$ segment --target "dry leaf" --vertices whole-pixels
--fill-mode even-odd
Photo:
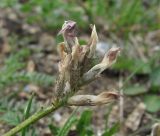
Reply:
[[[34,72],[35,70],[35,62],[34,64],[33,60],[29,60],[27,66],[27,71],[30,72]]]
[[[137,106],[131,114],[130,114],[125,123],[125,126],[133,131],[137,130],[141,121],[143,115],[145,111],[146,107],[144,104],[145,103],[141,103],[137,105]]]
[[[159,123],[155,123],[153,126],[151,134],[151,136],[160,136],[160,124]]]

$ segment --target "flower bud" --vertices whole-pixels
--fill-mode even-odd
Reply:
[[[118,99],[120,95],[118,94],[120,93],[114,92],[104,92],[98,95],[80,95],[72,96],[68,101],[68,105],[75,106],[94,106],[98,105],[107,104],[113,102]]]

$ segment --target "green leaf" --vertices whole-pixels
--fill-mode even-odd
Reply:
[[[79,136],[84,136],[87,132],[89,128],[90,122],[91,124],[91,120],[92,112],[89,110],[87,110],[83,112],[81,116],[79,121],[78,122],[77,126],[76,126]]]
[[[24,112],[24,116],[26,120],[30,115],[30,110],[31,108],[34,95],[35,94],[32,94],[29,100],[26,108]]]
[[[102,136],[113,136],[116,132],[117,134],[117,132],[119,129],[119,123],[114,124],[108,131],[108,129],[104,132]]]
[[[71,115],[64,125],[60,130],[57,136],[67,136],[68,133],[72,126],[76,123],[77,123],[78,120],[77,119],[75,115],[75,114],[77,110],[77,108]]]
[[[32,94],[29,100],[26,108],[24,112],[24,119],[26,120],[30,115],[30,111],[32,103],[32,102],[34,95],[35,94]],[[25,136],[26,132],[26,131],[29,127],[30,126],[27,127],[22,130],[22,136]]]
[[[134,96],[134,95],[138,95],[144,93],[148,92],[147,91],[146,87],[142,85],[136,84],[134,85],[129,86],[125,88],[124,89],[124,94]]]
[[[79,40],[80,46],[84,46],[88,44],[87,43],[85,40]]]
[[[0,73],[0,88],[3,88],[8,86],[9,85],[14,85],[12,84],[17,83],[17,78],[15,77],[14,76],[15,73],[20,70],[24,68],[25,65],[24,60],[25,58],[29,56],[30,53],[28,49],[23,49],[19,51],[10,55],[6,60],[5,58],[5,65],[1,68]]]
[[[35,72],[30,73],[26,72],[18,72],[13,75],[13,76],[17,78],[18,81],[22,81],[32,83],[39,85],[48,86],[53,85],[55,81],[55,77],[53,76],[41,73]]]
[[[151,81],[151,85],[154,87],[159,87],[160,85],[160,68],[156,68],[155,70],[154,68],[150,76]]]
[[[59,131],[59,128],[54,125],[51,124],[49,125],[48,126],[53,136],[57,135]]]
[[[144,102],[146,105],[147,111],[152,112],[156,112],[160,110],[160,96],[156,95],[146,95],[144,98]]]
[[[36,133],[35,127],[34,129],[33,127],[31,134],[31,136],[37,136]]]
[[[8,111],[8,112],[1,116],[0,119],[1,120],[12,126],[15,126],[19,124],[20,122],[19,116],[18,116],[16,112]]]
[[[118,59],[116,63],[114,64],[113,68],[120,70],[127,70],[131,72],[132,72],[136,71],[134,70],[138,68],[139,69],[135,72],[138,73],[142,73],[147,74],[151,72],[151,68],[150,63],[146,63],[139,59],[133,59],[123,56],[119,57],[118,58]]]

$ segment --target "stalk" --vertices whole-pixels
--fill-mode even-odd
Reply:
[[[60,107],[60,104],[55,105],[57,106],[51,105],[43,109],[42,107],[42,109],[31,116],[23,122],[19,124],[8,132],[3,135],[4,136],[12,136],[16,134],[21,131],[21,130],[25,128],[29,125],[34,123],[40,119],[44,117],[53,112]]]

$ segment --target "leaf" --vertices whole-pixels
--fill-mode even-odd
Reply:
[[[90,125],[91,121],[92,112],[89,110],[87,110],[83,112],[80,118],[76,127],[78,132],[79,136],[83,136],[87,133],[89,125]]]
[[[159,87],[160,85],[160,68],[156,68],[155,70],[154,68],[150,76],[151,84],[153,87]]]
[[[48,126],[52,134],[53,135],[57,135],[59,130],[59,128],[54,125],[51,124],[49,125]]]
[[[148,92],[147,91],[146,87],[142,85],[136,84],[134,85],[129,86],[125,88],[124,89],[124,94],[134,96],[134,95],[138,95],[144,93]]]
[[[16,112],[8,111],[8,112],[1,116],[0,119],[1,120],[12,126],[15,126],[19,124],[20,122],[19,116],[18,116]]]
[[[34,129],[33,127],[31,134],[31,136],[37,136],[36,133],[35,127]]]
[[[151,68],[150,63],[146,63],[139,59],[140,60],[136,59],[132,59],[124,56],[119,56],[121,57],[118,57],[117,61],[114,65],[113,67],[114,69],[123,70],[127,70],[131,72],[132,72],[136,71],[134,70],[137,69],[136,73],[140,73],[147,74],[151,72]]]
[[[147,111],[152,112],[156,112],[160,110],[160,96],[156,95],[146,95],[144,98],[144,102],[146,105],[146,107]]]
[[[27,119],[30,115],[30,111],[32,103],[32,102],[34,95],[35,94],[32,94],[28,102],[28,104],[24,112],[24,119]],[[26,131],[29,127],[29,126],[25,128],[22,130],[22,136],[25,136],[26,132]]]
[[[17,83],[17,78],[15,77],[14,76],[15,73],[23,68],[24,68],[25,64],[23,60],[28,56],[29,56],[29,52],[30,53],[28,49],[23,49],[19,51],[19,52],[11,54],[6,60],[5,58],[5,64],[0,71],[0,88],[3,88],[8,86],[9,85],[14,85],[12,84]]]
[[[30,110],[32,105],[32,101],[34,96],[34,94],[32,94],[28,102],[28,104],[24,112],[25,117],[24,115],[25,119],[27,119],[30,115]]]
[[[75,115],[75,114],[77,110],[77,109],[74,111],[73,112],[62,128],[60,130],[57,136],[67,136],[68,133],[72,126],[76,123],[77,123],[77,119]]]
[[[113,136],[119,129],[119,123],[117,123],[113,125],[108,131],[108,129],[101,135],[104,136]]]

